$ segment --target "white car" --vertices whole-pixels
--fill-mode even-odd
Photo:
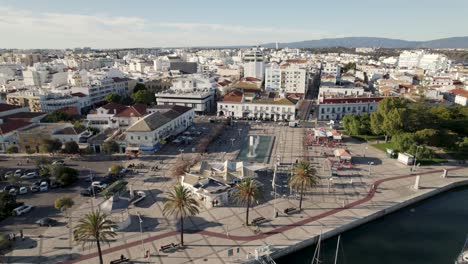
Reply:
[[[38,176],[37,172],[30,172],[26,174],[21,176],[22,179],[31,179],[37,177],[38,177]]]
[[[103,189],[107,188],[108,186],[108,184],[100,182],[101,181],[96,181],[92,182],[91,186],[96,187]]]
[[[9,190],[9,194],[15,196],[18,194],[18,190],[16,188],[12,188]]]
[[[5,179],[7,179],[12,176],[13,176],[14,172],[13,171],[9,171],[4,175]]]
[[[62,160],[57,160],[52,163],[54,165],[64,165],[65,162]]]
[[[49,187],[47,183],[48,182],[41,182],[40,187],[39,185],[39,190],[42,191],[48,191],[48,187]]]
[[[27,194],[28,192],[28,188],[26,187],[20,187],[19,192],[20,196],[22,194]]]
[[[27,213],[34,207],[30,205],[23,205],[19,207],[18,207],[13,210],[13,214],[17,216],[19,216],[23,214]]]
[[[22,171],[23,170],[19,169],[15,171],[14,176],[16,177],[20,177],[22,175]]]

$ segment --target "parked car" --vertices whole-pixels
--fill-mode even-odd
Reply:
[[[20,206],[14,209],[13,212],[14,215],[19,216],[23,214],[27,213],[32,210],[33,206],[29,205],[23,205],[21,206]]]
[[[31,179],[37,177],[38,177],[38,173],[36,172],[30,172],[21,176],[22,179]]]
[[[14,176],[19,177],[23,174],[23,171],[20,169],[19,169],[15,171]]]
[[[12,189],[14,188],[17,189],[20,187],[16,185],[8,185],[4,187],[3,190],[4,192],[8,192]]]
[[[62,160],[57,160],[52,163],[54,165],[63,165],[66,163]]]
[[[55,226],[58,222],[56,220],[49,218],[45,217],[47,218],[42,218],[36,221],[35,223],[40,226],[50,226],[48,227]]]
[[[80,193],[81,196],[90,197],[94,196],[92,192],[93,191],[88,190],[90,189],[84,189],[86,190],[82,190]]]
[[[14,173],[13,171],[9,171],[5,173],[4,178],[7,179],[15,174]]]
[[[26,187],[20,187],[19,192],[20,195],[25,194],[29,193],[28,192],[28,188]]]
[[[49,186],[47,182],[41,182],[40,187],[39,185],[39,189],[42,193],[42,191],[48,191]]]
[[[38,186],[34,185],[33,186],[32,185],[30,189],[31,191],[32,192],[39,192],[40,190]]]
[[[16,188],[11,188],[8,193],[11,195],[16,196],[18,193],[18,189]]]
[[[57,181],[52,181],[49,186],[52,190],[53,189],[57,188],[61,186],[60,183],[56,182]]]
[[[91,186],[96,187],[103,189],[107,188],[109,185],[106,183],[99,181],[95,181],[93,182],[92,182]]]

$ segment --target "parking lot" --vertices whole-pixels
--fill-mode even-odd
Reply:
[[[87,161],[78,161],[65,158],[65,165],[78,170],[80,174],[78,182],[69,187],[49,189],[42,192],[31,192],[30,189],[34,182],[41,179],[39,177],[31,179],[25,179],[15,185],[27,187],[29,193],[17,195],[17,202],[22,202],[27,205],[32,205],[33,209],[29,212],[23,215],[10,217],[0,222],[0,232],[5,233],[18,233],[21,229],[26,235],[37,236],[42,234],[46,228],[37,226],[34,222],[45,217],[55,218],[59,219],[62,215],[60,211],[54,208],[54,201],[59,197],[65,195],[69,196],[74,200],[75,204],[74,208],[69,209],[72,211],[78,206],[84,203],[89,203],[90,198],[79,196],[80,191],[88,187],[90,182],[86,180],[90,172],[97,176],[95,178],[97,181],[107,174],[107,170],[111,165],[116,163],[116,161],[101,161],[97,162]],[[0,166],[6,171],[15,171],[19,169],[23,170],[24,172],[37,171],[34,161],[26,162],[26,158],[2,156],[0,159]],[[0,188],[2,191],[4,187],[11,184],[3,178],[3,174],[0,183]],[[18,165],[20,161],[22,165]]]

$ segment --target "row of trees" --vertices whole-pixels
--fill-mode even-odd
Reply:
[[[74,240],[82,244],[83,246],[96,244],[98,252],[100,263],[103,263],[101,248],[101,243],[105,243],[109,244],[109,240],[117,236],[115,229],[117,228],[116,224],[109,219],[108,215],[98,211],[93,211],[80,220],[73,232]],[[173,217],[180,221],[180,244],[184,246],[184,220],[189,217],[199,214],[200,210],[200,205],[198,201],[190,191],[181,184],[177,183],[172,191],[168,193],[168,197],[163,207],[163,215]],[[289,184],[291,187],[300,193],[299,209],[301,211],[304,192],[316,186],[318,182],[315,169],[308,162],[304,162],[297,163],[294,169],[294,174],[290,177]],[[249,208],[262,197],[259,187],[254,180],[248,178],[236,185],[233,195],[235,201],[240,204],[246,207],[246,212],[245,225],[249,226]],[[73,205],[69,200],[65,198],[67,209]],[[56,208],[63,208],[62,201],[56,202]]]
[[[384,135],[387,142],[388,137],[392,137],[392,141],[400,151],[415,153],[416,144],[423,146],[423,150],[417,154],[430,159],[432,152],[426,146],[442,147],[450,150],[461,151],[466,150],[466,143],[468,140],[468,107],[457,106],[448,108],[443,106],[430,106],[422,99],[416,102],[412,103],[405,99],[392,97],[383,99],[378,105],[377,111],[371,114],[365,114],[358,116],[348,114],[343,119],[343,127],[352,135]]]

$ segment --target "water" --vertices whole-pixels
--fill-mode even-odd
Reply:
[[[259,143],[256,149],[256,154],[258,154],[254,157],[249,157],[247,156],[249,152],[249,137],[244,138],[243,147],[238,155],[237,160],[242,161],[255,162],[264,163],[268,163],[268,159],[272,148],[273,140],[274,137],[268,136],[259,136]]]
[[[459,188],[406,208],[385,217],[362,226],[342,234],[341,239],[338,263],[359,264],[426,264],[453,263],[463,246],[468,230],[468,188]],[[277,264],[298,263],[310,264],[316,246],[312,246],[278,260]],[[334,263],[334,258],[336,247],[336,237],[322,242],[321,260],[323,264]]]

